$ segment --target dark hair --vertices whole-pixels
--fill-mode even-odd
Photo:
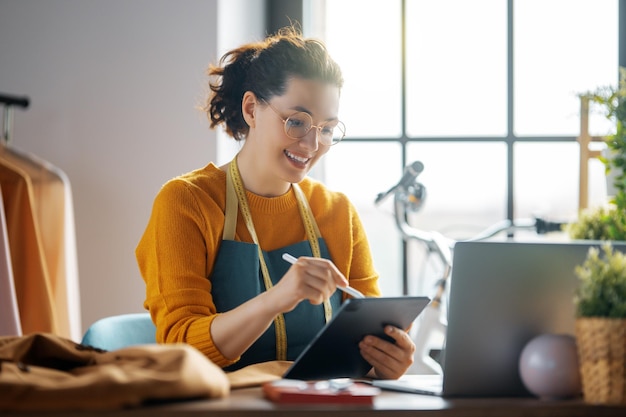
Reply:
[[[324,44],[317,40],[303,38],[300,32],[292,27],[286,27],[261,42],[247,44],[223,54],[218,66],[211,65],[207,71],[210,78],[209,85],[211,92],[204,109],[211,122],[211,128],[223,123],[227,133],[237,140],[244,140],[250,130],[243,117],[241,107],[242,99],[245,92],[252,91],[259,99],[268,100],[275,96],[284,94],[289,77],[299,77],[304,79],[317,80],[333,84],[340,88],[344,85],[341,71],[337,63],[330,57]]]

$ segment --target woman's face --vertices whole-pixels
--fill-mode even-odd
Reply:
[[[285,183],[299,183],[323,155],[329,150],[330,146],[320,142],[318,129],[312,128],[305,136],[298,140],[286,135],[284,120],[298,112],[303,112],[311,115],[313,126],[319,126],[337,121],[339,104],[339,88],[328,83],[298,78],[291,78],[287,83],[286,93],[281,96],[275,96],[268,100],[269,105],[259,99],[255,107],[255,124],[250,130],[245,147],[250,146],[256,156],[255,160],[259,161],[257,173],[264,177],[264,181],[272,183],[282,183],[284,189]]]

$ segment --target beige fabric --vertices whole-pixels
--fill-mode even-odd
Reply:
[[[30,177],[23,168],[6,159],[3,152],[0,161],[0,181],[2,185],[3,199],[6,217],[7,232],[14,276],[14,284],[23,333],[40,332],[49,332],[58,334],[59,329],[56,312],[54,308],[54,296],[47,266],[45,261],[40,230],[36,221],[34,202],[33,185]]]
[[[265,382],[281,379],[282,376],[293,362],[289,361],[270,361],[268,362],[260,363],[247,366],[236,371],[231,372],[227,374],[232,389],[244,388],[258,386]]]
[[[193,347],[184,344],[168,345],[142,345],[106,352],[82,346],[71,341],[48,333],[39,333],[20,337],[0,337],[0,410],[92,410],[115,409],[136,406],[152,401],[157,401],[223,397],[228,395],[230,387],[225,373]]]

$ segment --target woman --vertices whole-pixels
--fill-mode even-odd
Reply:
[[[345,128],[338,118],[340,90],[343,82],[340,70],[320,42],[304,38],[294,29],[285,29],[263,42],[245,45],[226,53],[218,66],[209,68],[211,94],[206,106],[212,128],[222,124],[227,133],[243,144],[237,156],[228,164],[218,167],[213,164],[173,179],[164,185],[155,199],[152,215],[136,251],[139,267],[147,286],[146,306],[157,326],[157,341],[162,342],[184,342],[193,345],[219,366],[229,371],[264,360],[294,360],[342,303],[342,293],[336,288],[349,285],[369,296],[379,296],[378,276],[373,266],[368,242],[354,207],[343,194],[331,191],[306,175],[332,145],[343,138]],[[415,346],[404,330],[390,326],[384,331],[396,341],[392,343],[367,335],[360,344],[361,354],[373,366],[373,375],[382,378],[398,378],[411,366]],[[280,258],[285,252],[297,257],[297,262],[291,265]]]

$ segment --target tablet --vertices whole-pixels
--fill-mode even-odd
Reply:
[[[377,298],[347,299],[342,305],[331,320],[315,337],[285,373],[282,378],[306,380],[337,378],[341,377],[358,378],[364,377],[372,367],[360,354],[358,344],[367,335],[374,335],[389,340],[394,340],[384,334],[384,327],[389,324],[402,329],[407,329],[431,300],[427,297],[405,296],[402,297],[383,297]]]

